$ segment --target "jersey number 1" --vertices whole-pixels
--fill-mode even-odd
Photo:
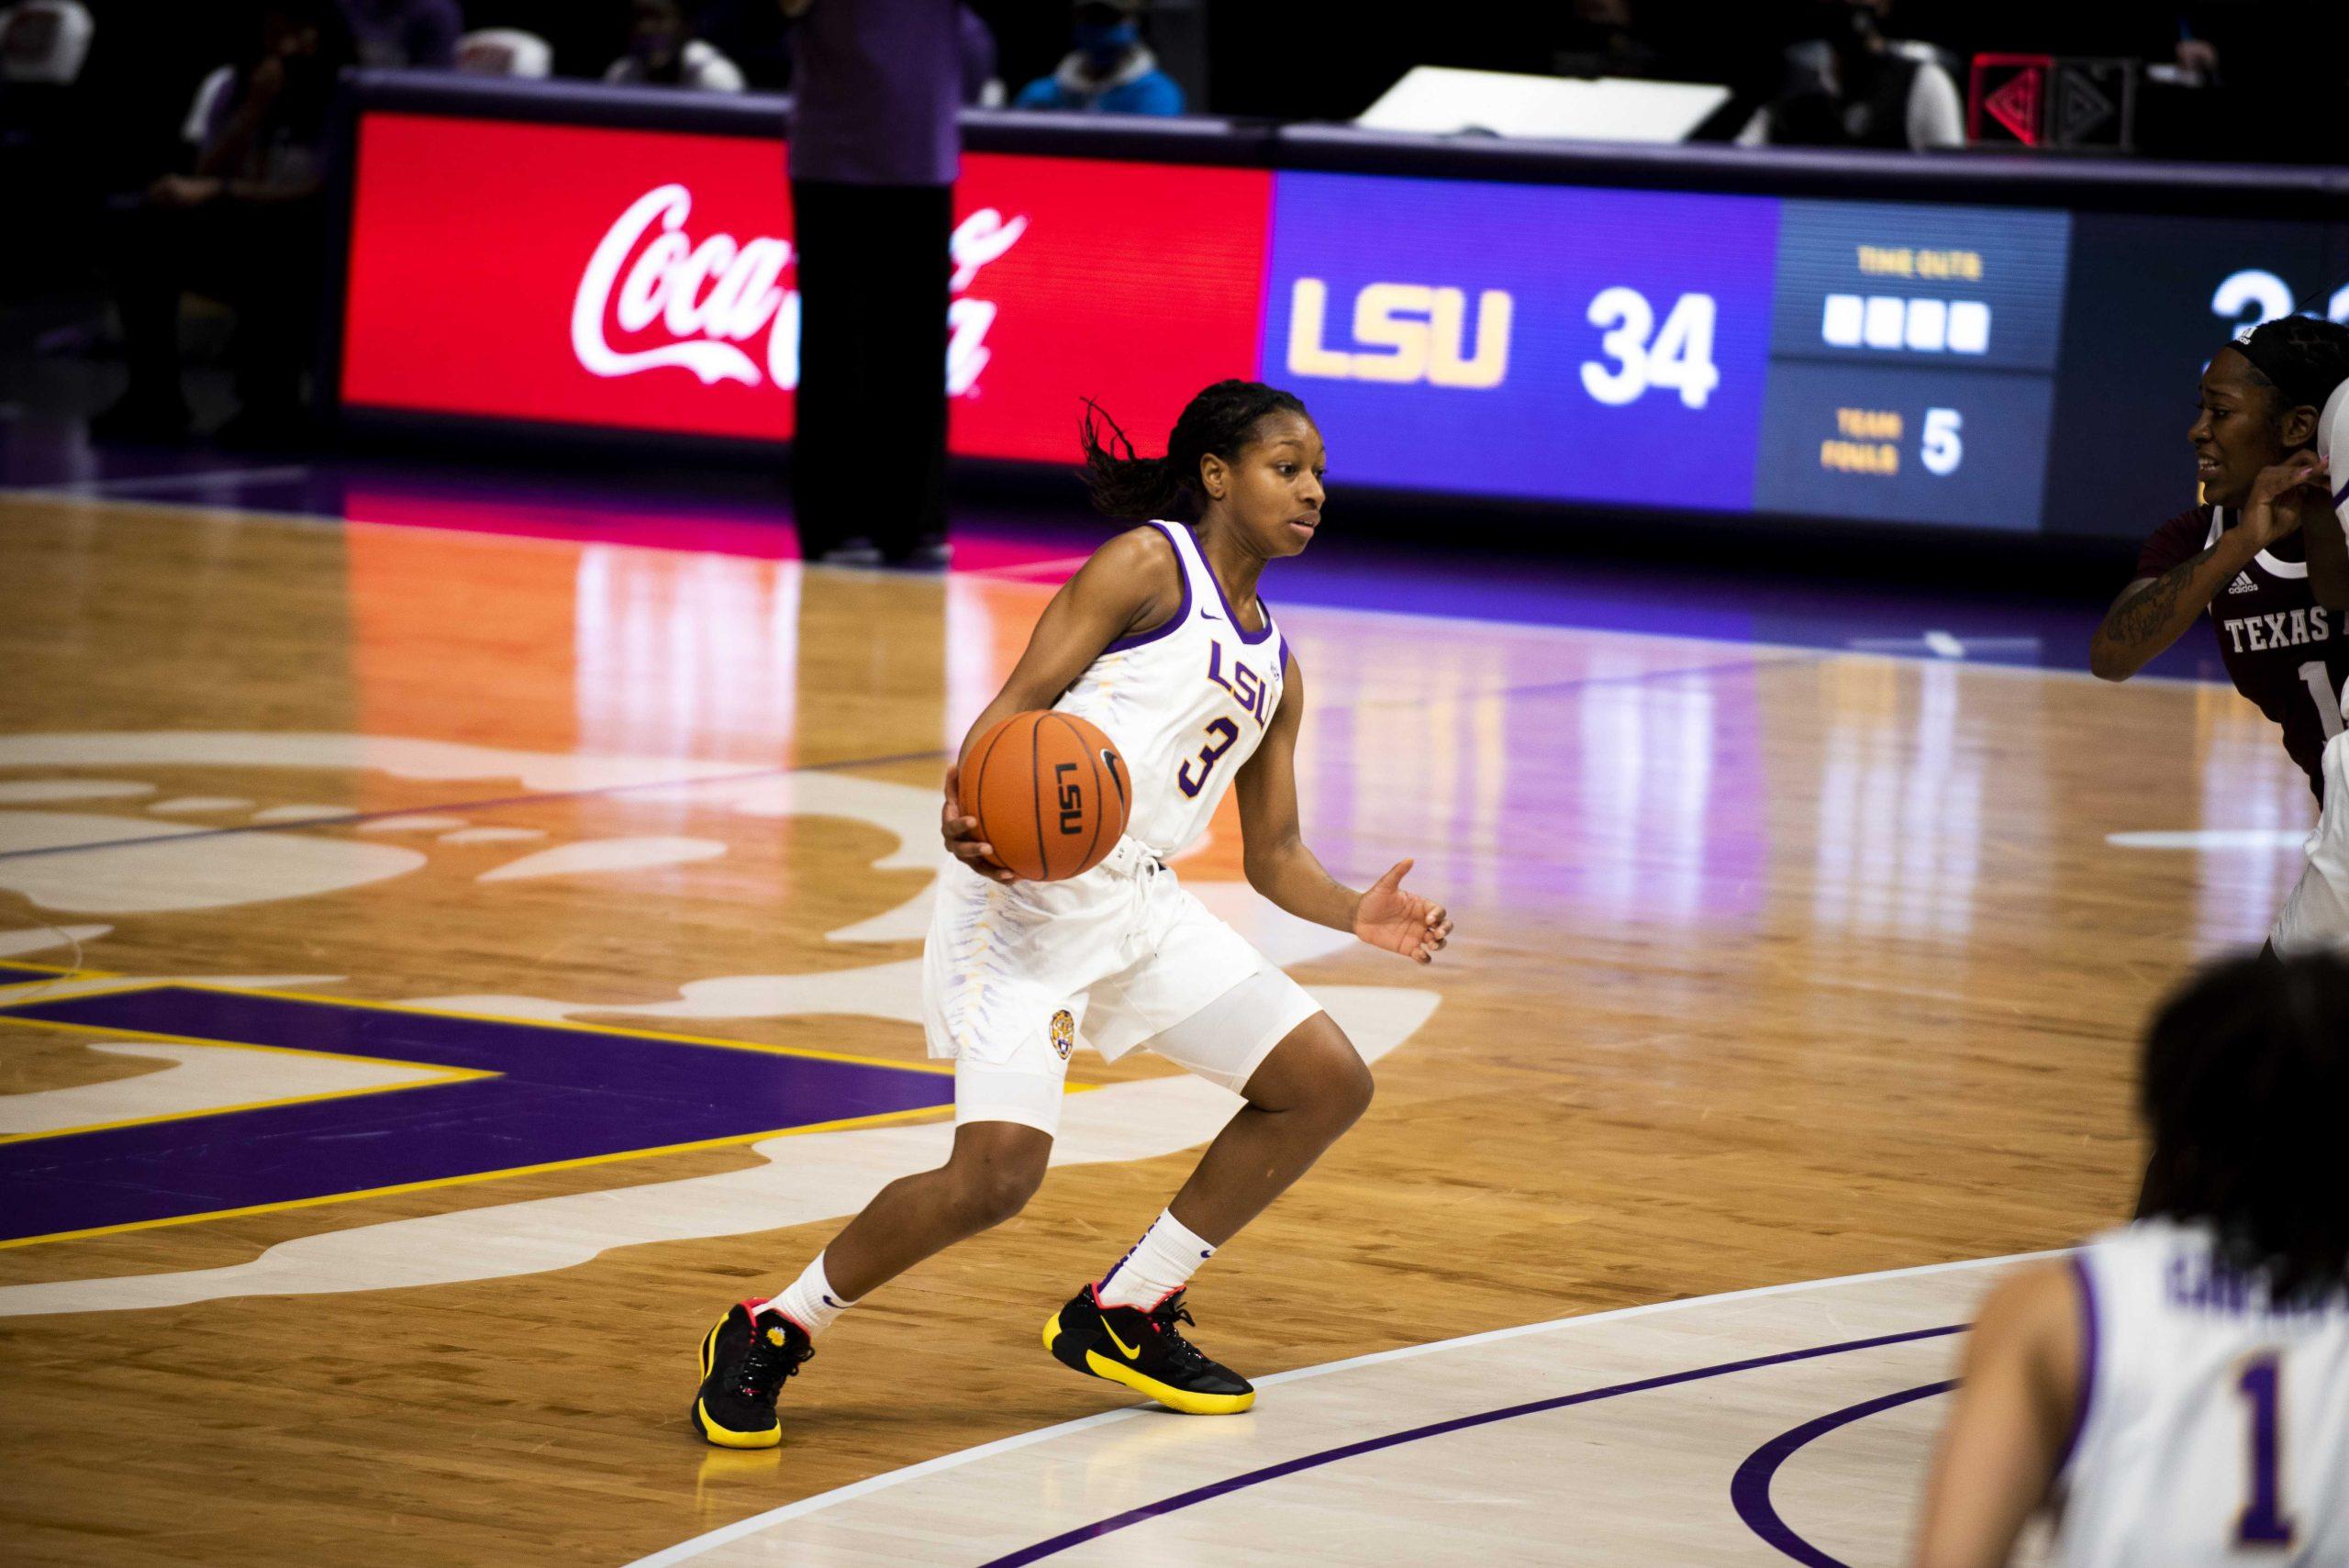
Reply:
[[[2239,1376],[2237,1389],[2248,1405],[2250,1494],[2239,1516],[2235,1535],[2238,1544],[2253,1546],[2288,1546],[2296,1537],[2293,1522],[2282,1513],[2279,1481],[2282,1465],[2280,1356],[2272,1351],[2248,1361]]]
[[[1186,761],[1178,771],[1178,784],[1186,797],[1196,797],[1205,786],[1208,775],[1215,764],[1239,740],[1240,732],[1236,724],[1228,717],[1218,717],[1209,721],[1206,728],[1211,738],[1195,760],[1198,776],[1193,777],[1194,761]]]
[[[2323,661],[2310,661],[2299,667],[2299,676],[2310,689],[2319,712],[2324,737],[2328,740],[2343,733],[2344,727],[2344,712],[2349,712],[2349,684],[2337,694],[2332,689],[2327,666]]]

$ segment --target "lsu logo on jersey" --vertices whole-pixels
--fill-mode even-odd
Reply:
[[[1050,1024],[1050,1035],[1052,1043],[1058,1056],[1064,1061],[1070,1056],[1074,1045],[1074,1027],[1073,1015],[1069,1009],[1063,1008],[1054,1012]]]
[[[1473,390],[1497,389],[1505,380],[1508,363],[1514,300],[1507,291],[1487,288],[1478,295],[1471,354],[1467,296],[1463,289],[1396,283],[1372,283],[1354,295],[1352,318],[1353,350],[1327,346],[1324,334],[1330,295],[1324,279],[1300,276],[1293,284],[1286,365],[1291,373],[1302,376]]]
[[[1262,727],[1267,723],[1276,698],[1276,688],[1272,677],[1263,676],[1234,656],[1227,665],[1221,643],[1210,642],[1208,681],[1225,689]]]

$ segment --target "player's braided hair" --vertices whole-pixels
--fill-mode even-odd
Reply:
[[[2349,325],[2294,314],[2264,323],[2238,344],[2259,383],[2277,389],[2284,413],[2302,405],[2321,408],[2332,390],[2349,378]]]
[[[1199,476],[1201,460],[1210,452],[1229,462],[1236,462],[1260,420],[1274,412],[1286,411],[1310,417],[1295,395],[1257,382],[1227,379],[1203,389],[1185,406],[1169,436],[1166,454],[1160,458],[1141,458],[1117,422],[1089,397],[1080,428],[1085,478],[1095,507],[1110,517],[1135,520],[1199,514],[1204,505]]]
[[[2154,1019],[2143,1056],[2139,1107],[2154,1142],[2139,1210],[2140,1217],[2208,1221],[2218,1231],[2220,1261],[2243,1275],[2265,1278],[2273,1300],[2301,1299],[2349,1287],[2349,1206],[2340,1202],[2342,1117],[2349,1100],[2349,961],[2322,952],[2282,961],[2250,956],[2220,963],[2194,977],[2166,1001]]]

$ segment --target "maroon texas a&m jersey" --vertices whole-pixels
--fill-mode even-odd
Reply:
[[[2282,728],[2285,748],[2321,798],[2323,791],[2321,759],[2326,741],[2343,728],[2344,686],[2349,686],[2349,617],[2317,605],[2308,581],[2304,539],[2296,533],[2264,550],[2213,598],[2210,614],[2223,661],[2236,689]],[[2219,541],[2222,529],[2235,525],[2236,515],[2215,506],[2185,511],[2166,522],[2146,541],[2138,562],[2138,577],[2156,577]]]

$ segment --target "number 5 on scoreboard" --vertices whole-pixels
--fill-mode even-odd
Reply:
[[[1608,328],[1600,340],[1600,351],[1616,362],[1612,367],[1592,360],[1580,366],[1581,379],[1587,394],[1601,404],[1618,407],[1636,401],[1653,386],[1677,389],[1684,406],[1702,409],[1720,377],[1711,360],[1717,303],[1709,294],[1682,294],[1658,329],[1651,302],[1636,289],[1620,285],[1605,289],[1593,298],[1586,317],[1591,325]]]
[[[1927,410],[1923,423],[1920,459],[1926,469],[1935,476],[1946,477],[1958,471],[1964,450],[1961,438],[1962,417],[1956,409],[1935,407]]]

